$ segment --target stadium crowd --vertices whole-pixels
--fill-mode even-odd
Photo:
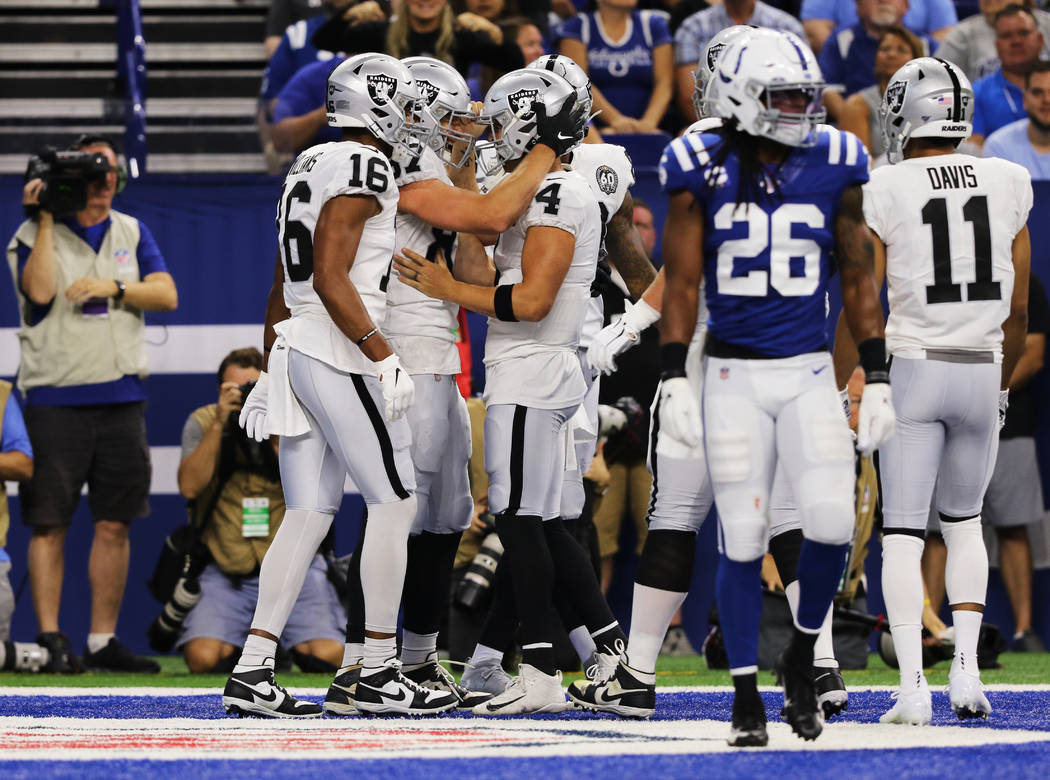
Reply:
[[[322,708],[295,700],[273,680],[275,662],[336,674],[323,710],[431,713],[468,705],[479,713],[553,711],[564,699],[556,669],[585,667],[589,682],[569,688],[574,703],[627,715],[649,716],[657,654],[695,653],[680,626],[694,535],[711,505],[695,495],[673,497],[673,469],[695,465],[699,444],[657,447],[658,403],[687,371],[670,372],[657,330],[664,280],[651,209],[628,192],[635,173],[624,149],[638,136],[699,137],[714,113],[705,88],[735,29],[776,31],[832,86],[820,93],[830,132],[854,164],[890,164],[884,115],[895,99],[890,83],[912,60],[932,56],[954,63],[946,73],[973,82],[966,137],[948,136],[967,155],[1015,162],[1035,181],[1050,177],[1050,15],[1032,1],[868,0],[677,0],[550,0],[274,0],[267,23],[257,120],[270,172],[287,177],[278,212],[281,247],[267,311],[265,353],[238,349],[217,368],[218,400],[205,399],[184,425],[178,485],[189,506],[188,523],[170,542],[176,554],[150,583],[165,608],[150,636],[157,648],[179,647],[191,672],[228,672],[227,711],[295,717],[319,715]],[[110,208],[124,180],[113,142],[85,136],[71,148],[105,155],[111,170],[76,214],[51,217],[36,179],[26,184],[23,204],[38,211],[11,240],[8,253],[26,329],[18,378],[24,406],[0,384],[0,479],[21,480],[22,519],[34,529],[27,558],[40,653],[8,640],[11,598],[3,543],[10,514],[0,500],[0,668],[158,670],[154,661],[133,655],[117,638],[116,623],[127,575],[128,525],[148,513],[149,458],[145,442],[143,313],[177,307],[175,284],[146,225]],[[1045,293],[1033,275],[1023,353],[1010,380],[997,458],[980,515],[995,536],[1016,625],[1014,650],[1043,650],[1033,629],[1031,525],[1046,521],[1035,458],[1033,380],[1042,369],[1048,323]],[[342,218],[360,232],[333,236],[374,253],[362,226],[375,219],[421,226],[385,269],[377,303],[391,312],[384,327],[371,327],[373,297],[345,311],[333,304],[357,271],[322,266],[324,221],[304,205],[323,181],[306,151],[331,141],[358,148]],[[798,593],[816,590],[802,569],[816,556],[804,511],[801,528],[771,529],[762,577],[791,603],[789,654],[809,641],[808,671],[825,717],[840,713],[846,701],[824,608],[817,614]],[[580,365],[534,351],[523,356],[503,343],[563,304],[556,290],[528,288],[521,276],[532,246],[536,257],[562,258],[581,313],[591,298],[601,302]],[[92,626],[81,662],[58,624],[65,533],[84,484],[96,525],[91,555]],[[441,126],[428,132],[437,168],[398,158],[402,118],[358,119],[351,66],[370,75],[368,95],[400,100],[402,73],[433,90],[417,98]],[[631,525],[641,561],[633,605],[651,616],[624,634],[604,600],[625,525]],[[334,460],[340,497],[346,471],[366,498],[367,521],[353,556],[336,560],[329,535]],[[334,397],[330,365],[340,360],[355,379],[354,409],[380,433],[375,453],[354,452],[344,430],[322,415]],[[930,526],[922,561],[923,583],[934,611],[951,591],[952,518],[929,506]],[[505,123],[488,147],[502,165],[489,166],[472,126],[494,94],[512,102],[521,94],[545,107],[529,131]],[[471,396],[467,309],[490,317],[486,405]],[[872,393],[862,396],[861,371],[844,405],[874,409],[885,369],[860,351]],[[760,739],[736,664],[735,744]],[[669,146],[660,174],[684,177],[705,150]],[[301,345],[330,335],[356,333],[353,359],[335,346],[308,355]],[[561,452],[532,467],[546,475],[543,484],[521,476],[523,450]],[[572,209],[571,197],[601,203],[601,231]],[[575,193],[559,163],[597,179],[594,192]],[[699,517],[664,517],[658,500],[658,463],[665,463],[662,499]],[[469,662],[458,684],[438,663],[439,654]],[[607,259],[588,272],[577,256],[600,246]],[[369,132],[394,150],[390,161],[363,140]],[[306,322],[324,310],[333,331],[309,330]],[[742,632],[738,617],[722,615],[722,633]],[[517,272],[514,304],[499,279]],[[289,495],[292,476],[318,493]],[[523,361],[513,376],[499,374],[499,361]],[[530,151],[507,152],[513,129]],[[570,129],[586,145],[567,147],[561,140]],[[532,369],[560,392],[527,381]],[[519,651],[521,677],[505,673]],[[725,570],[743,565],[726,548]],[[518,268],[504,267],[516,241]],[[131,251],[101,252],[119,240]],[[797,734],[813,733],[795,713]],[[394,647],[403,597],[403,631]]]

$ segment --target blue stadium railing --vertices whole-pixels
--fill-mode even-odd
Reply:
[[[124,147],[130,175],[134,178],[145,172],[147,155],[146,136],[146,118],[145,104],[147,80],[146,57],[146,44],[143,31],[140,0],[110,0],[115,7],[117,19],[117,39],[118,47],[116,67],[118,80],[123,87],[125,99],[125,130]]]

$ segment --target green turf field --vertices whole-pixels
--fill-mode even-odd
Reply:
[[[104,673],[89,673],[73,676],[46,674],[0,673],[0,687],[8,686],[161,687],[206,687],[221,688],[225,682],[225,675],[190,675],[180,657],[166,656],[157,658],[162,667],[162,673],[155,675]],[[1050,654],[1003,653],[999,659],[1003,669],[982,670],[982,678],[985,683],[1032,684],[1050,684]],[[709,670],[701,657],[662,657],[657,670],[658,685],[730,685],[729,674],[724,670]],[[898,681],[898,672],[887,667],[877,655],[870,655],[868,670],[844,671],[846,685],[895,685]],[[279,675],[280,682],[287,687],[327,687],[331,679],[329,675],[307,674],[295,672],[286,672]],[[930,686],[946,685],[950,663],[945,661],[926,671]],[[760,671],[759,684],[774,684],[772,673]],[[566,675],[566,681],[581,677],[578,673]]]

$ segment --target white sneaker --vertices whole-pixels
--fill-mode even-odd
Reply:
[[[511,682],[511,676],[502,668],[500,659],[488,659],[476,662],[472,659],[467,662],[459,685],[471,691],[488,693],[494,695],[498,695],[504,692]]]
[[[893,697],[897,700],[892,708],[880,717],[879,722],[914,725],[930,725],[932,718],[932,697],[927,683],[924,678],[919,688],[908,693],[894,692]]]
[[[505,691],[486,702],[475,707],[472,712],[477,715],[512,715],[538,713],[556,713],[566,710],[568,705],[562,685],[562,676],[560,670],[553,675],[545,674],[535,667],[524,663],[519,666],[519,675],[512,679]]]
[[[987,719],[992,709],[984,693],[982,683],[979,677],[966,673],[958,673],[949,677],[949,697],[952,710],[960,719],[979,718]]]

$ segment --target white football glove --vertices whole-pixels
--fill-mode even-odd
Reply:
[[[869,455],[892,437],[896,426],[896,417],[889,384],[884,382],[866,384],[862,394],[858,421],[857,440],[857,449],[864,455]]]
[[[376,370],[381,383],[385,405],[385,416],[388,421],[393,421],[402,417],[411,405],[414,399],[414,385],[409,375],[401,366],[399,359],[395,353],[376,364]]]
[[[618,320],[602,329],[595,337],[587,352],[587,359],[591,367],[607,375],[613,373],[616,369],[615,358],[631,347],[638,343],[641,332],[660,318],[660,313],[642,299],[635,305],[626,302],[624,315]]]
[[[238,418],[238,423],[245,431],[247,435],[258,442],[262,442],[266,437],[264,430],[266,419],[268,403],[268,375],[266,371],[261,372],[255,385],[244,402]]]
[[[659,414],[660,434],[668,437],[689,447],[700,447],[702,436],[702,426],[699,405],[699,401],[695,396],[692,386],[686,377],[674,377],[663,381],[661,385]]]
[[[1000,390],[999,395],[998,420],[998,430],[1002,430],[1005,425],[1008,406],[1009,404],[1009,389],[1005,390]]]

